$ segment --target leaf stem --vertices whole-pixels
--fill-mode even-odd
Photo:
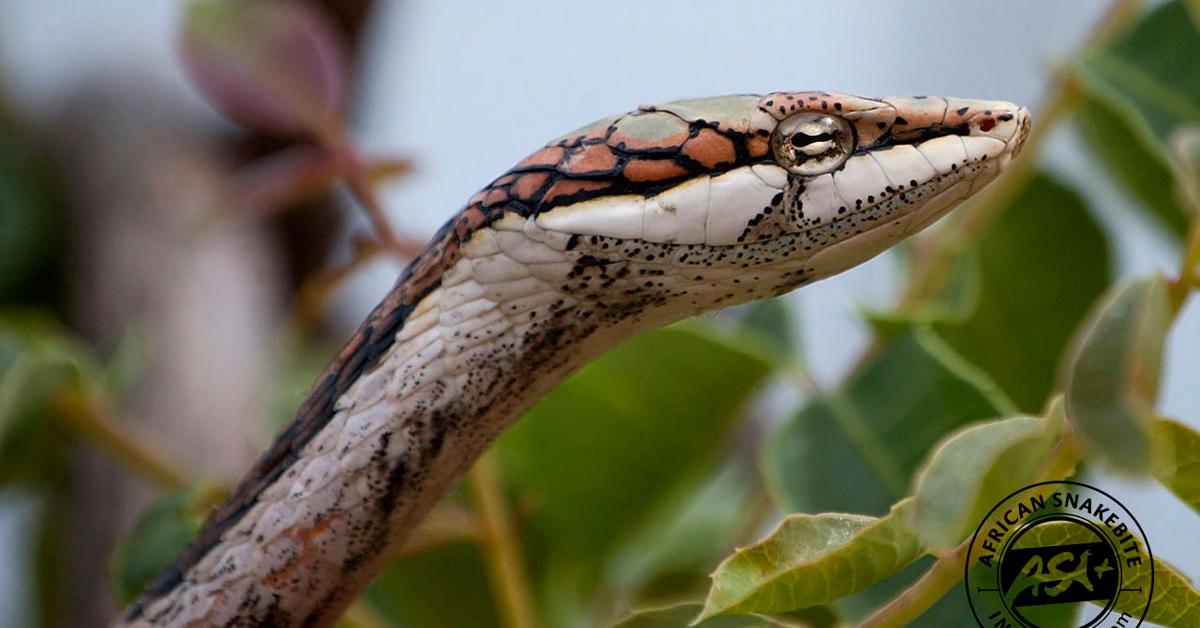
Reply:
[[[369,219],[378,238],[387,248],[402,258],[411,258],[420,250],[421,244],[410,241],[401,240],[393,229],[373,186],[363,168],[356,165],[350,168],[346,178],[346,182],[349,189],[362,206]],[[357,162],[357,157],[351,157]]]
[[[523,565],[519,546],[503,494],[495,454],[485,453],[475,464],[466,479],[476,502],[484,557],[488,570],[492,589],[500,608],[503,624],[509,628],[531,628],[535,625],[532,599]]]
[[[967,552],[970,544],[970,538],[949,552],[940,556],[935,564],[911,586],[859,623],[859,628],[885,628],[906,626],[929,609],[962,579]]]
[[[317,140],[344,164],[345,180],[348,189],[364,210],[378,239],[386,248],[402,258],[413,258],[423,247],[423,243],[411,239],[398,237],[389,220],[374,185],[377,173],[363,161],[351,140],[349,131],[340,119],[334,119],[317,136]]]
[[[1177,314],[1191,290],[1197,287],[1200,282],[1197,268],[1200,264],[1200,206],[1194,211],[1185,249],[1182,257],[1178,277],[1169,284],[1169,294],[1173,311]]]
[[[456,542],[468,541],[479,542],[483,541],[476,515],[456,500],[443,499],[425,519],[407,540],[397,556],[407,556],[417,554],[441,546]]]
[[[53,415],[60,423],[74,434],[87,440],[109,454],[117,461],[163,490],[173,490],[185,486],[188,475],[136,436],[110,414],[106,403],[78,388],[64,391],[52,403]]]
[[[1039,476],[1041,481],[1065,479],[1074,474],[1076,468],[1081,460],[1081,453],[1070,425],[1066,423],[1063,427],[1063,433],[1055,443],[1043,464],[1041,472]]]

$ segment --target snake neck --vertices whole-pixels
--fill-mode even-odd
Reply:
[[[405,308],[385,301],[312,391],[304,408],[235,490],[232,498],[208,521],[190,550],[125,616],[126,625],[328,625],[403,545],[405,536],[492,441],[538,399],[580,365],[640,330],[706,308],[708,301],[726,299],[726,288],[678,308],[668,296],[684,275],[670,257],[644,251],[637,261],[626,258],[625,244],[593,237],[583,241],[547,232],[531,233],[532,221],[515,216],[478,231],[462,247],[459,257],[419,299]],[[401,312],[399,320],[387,319],[380,312]]]
[[[169,581],[152,589],[125,619],[132,625],[188,625],[269,622],[285,625],[328,625],[400,548],[407,534],[481,453],[504,430],[542,396],[583,363],[642,330],[717,307],[785,291],[811,278],[799,265],[783,264],[772,270],[769,260],[785,261],[804,248],[783,238],[719,250],[701,246],[649,243],[596,236],[571,236],[539,229],[532,219],[509,215],[473,233],[435,284],[408,308],[384,301],[314,390],[307,405],[204,529]],[[388,319],[380,312],[402,312],[401,320]],[[337,382],[353,382],[340,391]]]
[[[849,248],[843,259],[821,261],[821,256],[838,255],[838,247],[825,245],[823,228],[798,231],[786,210],[799,188],[775,198],[775,209],[748,225],[742,244],[720,247],[571,234],[540,228],[535,218],[507,213],[455,242],[453,256],[437,274],[410,271],[371,316],[313,390],[298,415],[204,527],[191,548],[125,616],[132,625],[198,625],[267,622],[274,625],[328,625],[400,548],[407,534],[493,440],[535,402],[580,365],[640,331],[705,311],[782,293],[862,260],[862,247]]]

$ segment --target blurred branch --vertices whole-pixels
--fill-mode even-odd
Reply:
[[[482,542],[481,527],[475,515],[462,504],[451,498],[441,500],[405,543],[398,556],[413,555],[454,542],[463,541]]]
[[[394,625],[363,600],[359,599],[349,606],[337,624],[338,628],[390,628]]]
[[[410,259],[415,255],[414,250],[420,251],[420,244],[414,246],[413,241],[402,241],[392,227],[366,168],[362,166],[361,161],[348,145],[343,145],[342,151],[352,163],[347,170],[346,182],[349,189],[368,217],[379,240],[396,255],[402,258]]]
[[[1193,217],[1181,263],[1178,277],[1169,284],[1170,295],[1172,308],[1177,314],[1191,290],[1200,286],[1200,277],[1197,269],[1200,265],[1200,207],[1193,213]]]
[[[535,626],[532,597],[522,562],[520,549],[504,497],[494,452],[488,452],[478,459],[468,474],[467,481],[476,502],[483,543],[482,547],[493,591],[499,603],[503,624],[509,628],[527,628]]]
[[[74,389],[62,392],[52,403],[53,416],[73,434],[93,444],[106,452],[116,461],[163,490],[181,489],[186,483],[189,476],[124,427],[120,421],[111,416],[105,403],[82,390]]]
[[[344,158],[314,146],[298,146],[287,148],[255,160],[240,169],[235,176],[234,206],[236,214],[247,217],[264,218],[284,209],[294,209],[327,193],[333,185],[346,175],[349,168],[358,168],[365,171],[364,177],[373,182],[401,175],[411,170],[412,162],[403,158],[377,158],[362,163]]]
[[[383,245],[374,240],[364,240],[354,244],[350,260],[342,265],[331,269],[309,279],[300,287],[296,305],[294,309],[294,320],[301,329],[309,327],[317,317],[332,294],[343,282],[368,263],[386,251]]]
[[[1191,290],[1200,286],[1200,228],[1200,131],[1194,128],[1188,128],[1176,136],[1178,196],[1181,204],[1189,210],[1191,222],[1180,264],[1178,277],[1169,284],[1171,303],[1177,314]]]

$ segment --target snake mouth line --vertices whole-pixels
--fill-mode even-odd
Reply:
[[[910,143],[888,143],[879,148],[862,151],[847,161],[842,169],[804,183],[806,189],[798,197],[800,202],[813,207],[818,214],[799,227],[800,232],[816,236],[852,229],[851,237],[885,227],[892,222],[911,223],[905,234],[912,233],[948,211],[960,201],[994,180],[1020,151],[1028,134],[1028,114],[1021,110],[1013,114],[1015,124],[1006,142],[996,137],[958,134],[936,136]]]

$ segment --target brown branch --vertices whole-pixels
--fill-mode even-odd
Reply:
[[[352,167],[347,177],[346,182],[350,191],[363,208],[370,221],[378,239],[397,256],[412,258],[406,253],[413,248],[411,242],[406,242],[397,236],[396,232],[392,227],[381,202],[378,197],[370,179],[362,168]]]
[[[502,618],[507,628],[530,628],[535,626],[533,604],[517,538],[504,497],[494,453],[488,452],[478,459],[469,474],[467,480],[476,501],[480,527],[484,542],[482,547],[493,590],[499,604]]]

